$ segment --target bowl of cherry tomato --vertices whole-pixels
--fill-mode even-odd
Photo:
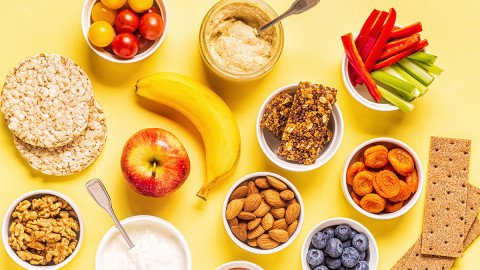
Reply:
[[[168,26],[168,12],[166,4],[164,0],[86,0],[83,7],[81,19],[83,33],[86,41],[93,51],[103,58],[113,62],[122,63],[130,63],[142,60],[153,54],[159,48],[165,37]]]

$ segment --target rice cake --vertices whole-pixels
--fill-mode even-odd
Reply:
[[[56,148],[45,148],[32,146],[15,137],[14,138],[15,145],[22,155],[33,168],[46,174],[60,176],[68,175],[79,172],[88,167],[97,158],[101,151],[106,140],[106,136],[107,132],[105,115],[99,104],[95,100],[95,105],[90,114],[90,118],[86,130],[76,139],[70,143],[64,146]]]
[[[90,110],[93,106],[94,96],[91,83],[86,73],[73,61],[63,56],[54,54],[39,54],[25,59],[8,73],[1,96],[1,110],[9,128],[16,137],[33,146],[54,148],[65,145],[77,138],[87,128]]]

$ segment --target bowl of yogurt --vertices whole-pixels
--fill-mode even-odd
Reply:
[[[127,218],[120,222],[135,245],[131,250],[115,225],[108,230],[102,239],[97,249],[95,260],[95,270],[132,270],[155,269],[161,268],[163,270],[192,270],[192,260],[190,250],[185,239],[178,229],[170,223],[160,218],[146,215],[140,215]]]

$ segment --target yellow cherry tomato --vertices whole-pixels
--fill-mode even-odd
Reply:
[[[97,21],[92,24],[89,29],[88,34],[88,38],[90,42],[94,45],[98,47],[105,47],[109,45],[113,41],[115,33],[113,27],[108,22],[102,21]]]
[[[128,0],[128,3],[131,9],[136,12],[139,13],[141,13],[147,10],[152,7],[153,3],[153,0]]]
[[[115,22],[115,19],[117,14],[117,10],[111,9],[107,7],[103,4],[103,3],[100,2],[96,3],[92,9],[92,14],[91,12],[92,19],[94,22],[101,21],[105,21],[112,25],[113,26]]]
[[[101,0],[102,3],[107,7],[111,9],[118,9],[124,5],[126,1],[127,0]]]

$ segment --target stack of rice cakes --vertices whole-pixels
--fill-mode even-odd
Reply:
[[[7,76],[1,95],[1,109],[8,127],[13,132],[15,145],[21,154],[33,168],[49,175],[63,176],[79,172],[91,165],[100,153],[106,140],[107,130],[105,116],[103,110],[95,99],[91,83],[86,73],[73,61],[63,56],[54,54],[39,54],[25,59],[12,69]]]

